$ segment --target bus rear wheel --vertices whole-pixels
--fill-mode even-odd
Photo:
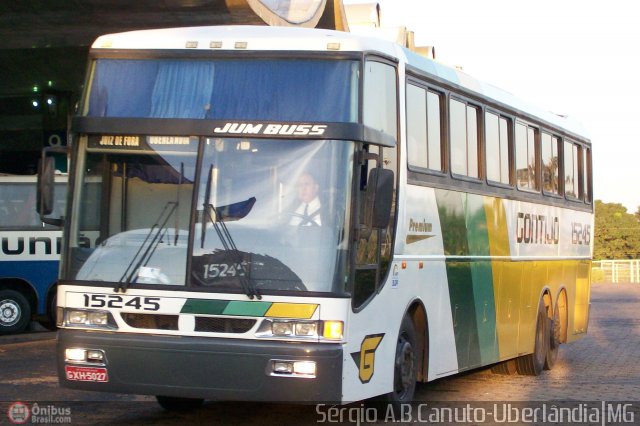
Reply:
[[[407,404],[412,402],[416,388],[418,360],[416,331],[411,318],[405,317],[402,322],[397,342],[395,359],[394,364],[394,390],[386,395],[386,400],[391,406],[395,413],[400,413],[403,404]]]
[[[559,349],[561,342],[561,337],[562,329],[559,308],[557,303],[553,315],[553,320],[549,320],[549,328],[550,332],[549,341],[549,347],[546,356],[544,368],[547,370],[551,370],[555,364],[558,357]]]
[[[31,319],[31,307],[26,297],[18,291],[6,289],[8,290],[0,290],[0,334],[10,334],[22,332],[28,327]]]
[[[161,407],[168,411],[188,411],[199,408],[201,407],[204,401],[203,399],[193,398],[187,398],[164,396],[156,396],[157,401]]]
[[[523,356],[517,358],[517,370],[519,374],[535,376],[539,375],[543,370],[545,365],[549,344],[549,323],[543,299],[539,303],[536,319],[536,326],[534,348],[534,353]]]
[[[494,374],[507,375],[513,375],[517,373],[517,365],[516,359],[508,359],[510,360],[503,361],[499,363],[492,366],[491,370]]]

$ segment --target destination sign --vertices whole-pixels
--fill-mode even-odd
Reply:
[[[103,149],[132,150],[157,150],[176,149],[183,150],[191,145],[196,149],[199,138],[180,136],[154,136],[132,135],[96,135],[89,137],[88,147],[94,149],[99,148]]]

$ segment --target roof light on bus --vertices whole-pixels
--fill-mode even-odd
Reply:
[[[211,41],[209,47],[215,49],[222,48],[223,44],[223,42],[221,41]]]
[[[329,339],[342,339],[343,335],[343,321],[338,321],[328,320],[324,322],[323,337]]]
[[[327,44],[327,50],[340,50],[341,46],[340,43],[332,42],[328,43]]]
[[[185,45],[186,48],[197,48],[198,46],[198,42],[196,41],[187,41]]]
[[[248,44],[246,43],[248,42],[236,42],[234,46],[237,49],[246,49]]]

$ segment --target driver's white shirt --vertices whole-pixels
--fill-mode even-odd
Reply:
[[[312,226],[313,224],[308,222],[305,224],[301,224],[304,220],[303,218],[306,207],[308,215],[314,215],[308,219],[318,225],[321,225],[321,221],[320,212],[321,204],[319,198],[315,197],[311,202],[307,203],[301,203],[297,209],[295,210],[296,216],[292,217],[290,224],[295,226],[299,225],[304,226]]]

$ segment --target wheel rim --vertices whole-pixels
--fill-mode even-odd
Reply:
[[[0,301],[0,325],[7,327],[12,326],[18,323],[20,319],[21,315],[21,309],[19,304],[12,300],[9,299]]]
[[[415,361],[413,349],[411,344],[404,336],[400,336],[398,343],[398,348],[396,358],[396,378],[395,391],[399,398],[402,399],[408,394],[414,382],[414,373],[413,375]]]

